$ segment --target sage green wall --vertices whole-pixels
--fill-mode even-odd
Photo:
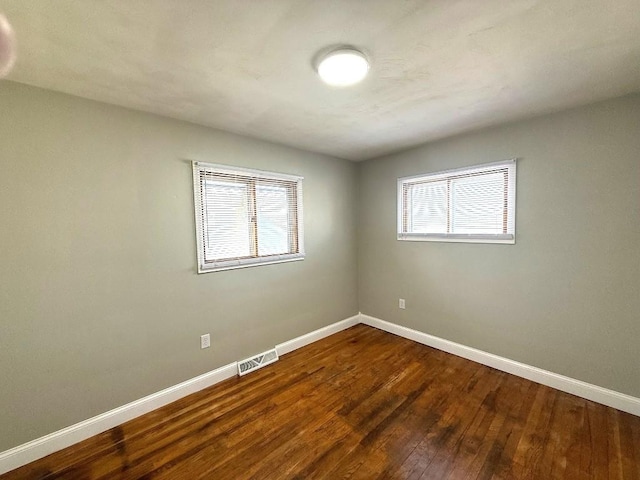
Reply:
[[[0,410],[0,452],[351,315],[360,309],[367,314],[635,396],[640,396],[640,287],[640,95],[629,96],[578,109],[440,141],[396,155],[357,164],[5,81],[0,83]],[[196,275],[191,169],[188,160],[210,161],[303,175],[307,259],[299,262]],[[518,157],[517,245],[398,242],[396,238],[396,178],[402,176]],[[199,350],[199,334],[212,334],[212,349]],[[407,299],[407,310],[396,308],[399,297]]]
[[[356,222],[357,164],[326,157],[168,119],[12,83],[0,82],[0,389],[0,452],[139,398],[357,313]],[[304,175],[305,261],[197,275],[190,159]],[[212,349],[200,350],[199,335],[211,332]]]
[[[640,95],[633,95],[593,105],[444,140],[362,164],[360,182],[359,301],[363,313],[502,356],[608,388],[640,397]],[[518,157],[517,188],[516,245],[417,242],[396,241],[396,178],[512,158]],[[398,310],[398,298],[406,298],[406,311]]]

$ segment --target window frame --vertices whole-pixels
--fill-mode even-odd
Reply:
[[[397,179],[397,240],[408,241],[454,242],[473,243],[516,244],[516,158],[501,161],[424,174],[401,177]],[[417,233],[405,231],[407,212],[405,193],[405,185],[421,183],[427,181],[436,181],[449,180],[479,173],[487,173],[506,168],[508,177],[506,193],[507,205],[507,233],[499,234],[466,234],[444,233]],[[449,206],[446,214],[450,215]]]
[[[195,225],[197,257],[197,270],[199,274],[243,268],[304,260],[305,256],[304,243],[304,230],[302,185],[304,177],[300,176],[234,166],[192,161]],[[249,216],[246,223],[249,228],[249,241],[252,252],[250,256],[216,260],[207,260],[205,253],[205,221],[204,216],[202,183],[203,174],[235,177],[248,185],[249,199]],[[288,240],[294,247],[294,252],[282,254],[260,255],[257,236],[258,222],[256,207],[256,186],[258,182],[271,183],[281,185],[289,183],[289,188],[295,188],[293,195],[287,195],[289,209],[293,209],[295,216],[295,225],[293,229],[288,230],[288,234],[293,231],[293,238]]]

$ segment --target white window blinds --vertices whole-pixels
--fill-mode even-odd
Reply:
[[[431,174],[408,177],[398,179],[398,240],[452,241],[494,243],[515,243],[515,204],[516,164],[515,160],[495,163]]]
[[[302,219],[302,177],[233,167],[193,162],[196,228],[198,251],[198,273],[231,269],[260,264],[300,260],[304,258]]]

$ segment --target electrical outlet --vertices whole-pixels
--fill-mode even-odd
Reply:
[[[201,335],[200,339],[201,341],[201,349],[209,348],[211,344],[210,343],[210,334],[203,334],[205,335]]]
[[[401,309],[405,309],[405,299],[400,298],[399,301],[399,308]]]

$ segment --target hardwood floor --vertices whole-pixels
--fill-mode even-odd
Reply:
[[[0,477],[1,480],[28,479],[202,479],[225,480],[254,479],[574,479],[640,479],[640,418],[457,357],[363,325],[359,325],[286,355],[279,362],[239,379],[232,379],[202,391]]]

